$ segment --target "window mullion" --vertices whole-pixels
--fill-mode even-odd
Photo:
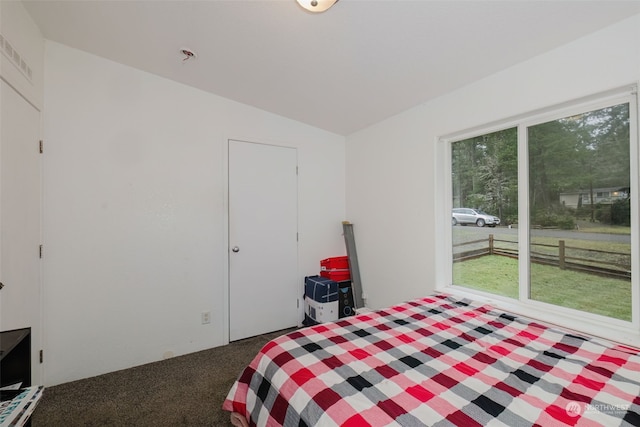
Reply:
[[[529,171],[527,143],[527,127],[519,124],[517,132],[518,158],[518,253],[519,301],[525,301],[529,300],[530,292],[530,254],[529,213]]]
[[[631,204],[631,228],[634,232],[631,233],[631,264],[632,276],[631,274],[632,322],[633,326],[636,331],[640,331],[640,236],[638,232],[640,225],[640,197],[637,196],[640,189],[640,128],[640,114],[638,106],[637,88],[629,99],[630,133],[630,165],[631,177],[630,182]]]

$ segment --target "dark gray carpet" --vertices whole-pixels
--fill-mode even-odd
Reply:
[[[292,330],[285,330],[234,342],[228,345],[108,374],[46,388],[42,399],[32,417],[32,427],[59,426],[230,426],[229,414],[220,408],[233,382],[267,341]]]

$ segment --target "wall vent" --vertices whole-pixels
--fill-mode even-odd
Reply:
[[[8,58],[27,79],[30,82],[32,82],[33,75],[32,74],[32,70],[22,56],[13,47],[7,39],[0,33],[0,49],[4,55]]]

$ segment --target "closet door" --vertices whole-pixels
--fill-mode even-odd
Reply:
[[[297,278],[297,154],[294,148],[229,140],[229,309],[230,341],[296,326],[298,322],[298,301],[302,287]]]
[[[40,269],[41,209],[41,156],[39,152],[40,112],[3,81],[0,81],[0,177],[0,281],[4,286],[0,293],[0,330],[4,331],[22,328],[31,328],[32,369],[32,384],[41,384],[39,353],[41,346],[41,273]]]

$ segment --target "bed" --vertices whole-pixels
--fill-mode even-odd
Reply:
[[[233,385],[223,405],[236,426],[482,426],[492,425],[521,426],[575,425],[580,426],[640,426],[640,350],[600,339],[577,334],[497,310],[493,307],[443,294],[438,294],[384,309],[294,331],[268,342]]]

